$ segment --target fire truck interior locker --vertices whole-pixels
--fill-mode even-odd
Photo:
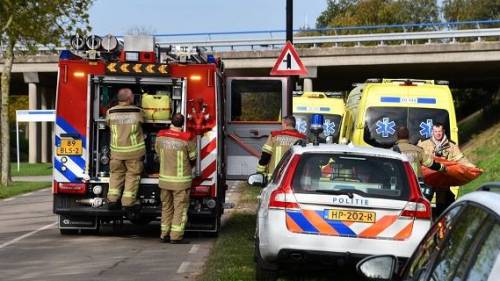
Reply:
[[[186,116],[186,110],[184,101],[186,100],[186,82],[182,79],[147,77],[96,76],[91,79],[93,84],[91,97],[92,97],[92,135],[92,163],[90,175],[95,178],[99,177],[102,181],[109,179],[109,157],[110,149],[109,144],[110,134],[109,127],[105,124],[106,110],[117,104],[117,100],[116,95],[119,89],[126,87],[130,88],[134,94],[135,105],[140,107],[143,103],[142,98],[150,95],[156,97],[165,96],[171,105],[171,109],[167,118],[155,118],[155,110],[146,108],[145,111],[153,111],[152,114],[146,114],[145,122],[142,126],[145,138],[146,152],[144,164],[144,172],[142,176],[141,183],[154,183],[150,179],[158,179],[159,165],[158,156],[154,149],[154,145],[158,131],[167,128],[170,123],[170,116],[175,113],[181,113]]]

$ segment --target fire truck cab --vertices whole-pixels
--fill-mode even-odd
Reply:
[[[152,36],[124,37],[123,43],[112,36],[102,38],[91,36],[86,38],[74,37],[71,42],[74,50],[61,51],[59,63],[56,108],[53,196],[53,212],[59,216],[59,227],[62,234],[76,233],[80,230],[97,230],[100,224],[128,220],[137,224],[144,224],[156,219],[161,215],[161,205],[158,184],[159,160],[154,148],[157,131],[169,127],[171,114],[179,112],[186,116],[185,130],[192,132],[196,139],[198,156],[193,179],[186,231],[193,231],[217,233],[220,228],[220,218],[224,210],[226,185],[223,163],[224,156],[223,115],[223,89],[222,64],[209,55],[205,55],[195,48],[159,47]],[[135,104],[144,109],[146,118],[143,126],[146,148],[143,172],[137,197],[142,206],[140,212],[132,215],[126,213],[122,210],[108,210],[105,205],[109,179],[110,145],[110,130],[105,121],[106,111],[117,103],[117,91],[125,87],[130,88],[135,96]]]

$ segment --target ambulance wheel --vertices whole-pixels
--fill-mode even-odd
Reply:
[[[58,229],[60,230],[60,234],[63,235],[74,235],[78,234],[79,229]]]
[[[260,253],[258,239],[256,239],[255,248],[256,273],[256,280],[259,281],[274,281],[278,279],[278,267],[263,260]]]

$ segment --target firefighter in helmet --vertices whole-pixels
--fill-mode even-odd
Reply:
[[[262,153],[256,169],[258,173],[267,174],[268,179],[269,178],[285,153],[293,144],[299,140],[307,140],[306,136],[300,133],[295,129],[296,123],[295,117],[291,116],[286,116],[282,121],[282,130],[276,131],[272,131],[266,142],[262,148]]]
[[[137,193],[143,168],[143,158],[145,154],[145,144],[141,125],[144,121],[144,114],[141,108],[134,106],[134,96],[130,88],[123,88],[118,91],[118,104],[107,111],[106,120],[111,132],[110,147],[111,152],[109,189],[107,193],[108,209],[121,209],[120,205],[127,209],[135,209],[141,207],[136,200]]]
[[[159,186],[161,190],[162,211],[161,226],[161,233],[160,238],[163,243],[169,242],[173,244],[185,244],[190,242],[183,239],[184,230],[187,220],[187,212],[189,205],[189,198],[192,179],[192,167],[196,158],[195,144],[189,132],[182,132],[182,128],[184,124],[184,116],[177,112],[172,118],[170,129],[160,131],[157,136],[156,140],[155,149],[160,159],[160,163]]]

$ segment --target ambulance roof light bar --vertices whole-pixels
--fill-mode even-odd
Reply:
[[[368,78],[367,80],[366,78],[366,83],[381,83],[382,81],[382,79],[378,78]]]
[[[449,85],[449,81],[445,80],[436,80],[435,83],[436,85],[440,85],[447,86]]]
[[[341,92],[336,91],[338,92],[325,92],[325,95],[328,97],[342,97],[343,95],[343,93]]]
[[[404,85],[408,86],[411,85],[417,85],[430,84],[434,84],[434,81],[432,80],[414,79],[383,79],[382,83],[388,83]]]

